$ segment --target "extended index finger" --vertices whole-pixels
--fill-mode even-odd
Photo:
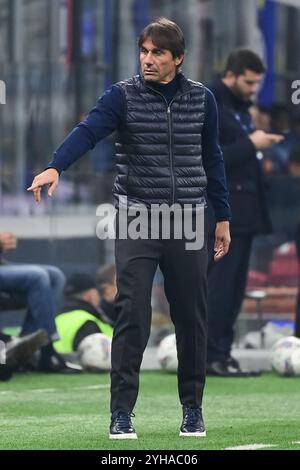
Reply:
[[[39,188],[33,189],[33,192],[35,201],[39,203],[41,200],[41,187],[37,187]]]
[[[37,190],[40,186],[41,185],[37,182],[33,182],[31,186],[27,188],[27,191],[33,191]]]

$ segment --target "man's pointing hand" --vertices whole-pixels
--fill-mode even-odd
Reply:
[[[32,191],[34,195],[35,200],[38,204],[41,200],[41,190],[44,185],[48,185],[48,196],[52,196],[56,189],[58,185],[59,178],[59,174],[57,170],[53,168],[50,168],[37,175],[34,179],[31,186],[26,191]]]

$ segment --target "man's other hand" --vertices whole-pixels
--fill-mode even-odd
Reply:
[[[231,240],[230,235],[229,222],[227,221],[221,221],[223,222],[218,222],[216,225],[215,238],[215,244],[214,249],[215,253],[214,258],[215,261],[219,261],[222,258],[228,253]]]
[[[257,150],[261,150],[266,149],[284,140],[284,136],[279,134],[266,133],[265,131],[261,130],[257,130],[255,131],[249,135],[249,138],[252,142]]]
[[[41,190],[44,185],[48,185],[48,196],[52,196],[57,188],[59,179],[59,174],[57,170],[53,168],[50,168],[37,175],[34,179],[31,186],[26,191],[32,191],[34,195],[35,200],[38,204],[41,200]]]

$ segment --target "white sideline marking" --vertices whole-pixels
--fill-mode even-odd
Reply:
[[[45,389],[35,389],[23,390],[19,392],[7,390],[3,391],[0,391],[0,395],[8,395],[22,393],[50,393],[59,391],[63,391],[61,389],[57,388],[47,388],[49,389],[43,388]],[[77,387],[73,387],[72,390],[88,390],[105,389],[110,387],[110,385],[108,384],[99,384],[101,385],[96,385]]]
[[[108,388],[111,386],[108,384],[102,384],[100,385],[94,385],[78,387],[74,387],[73,389],[80,390],[88,390],[99,389]]]
[[[292,444],[300,444],[300,441],[293,441]]]
[[[225,450],[255,450],[270,447],[275,447],[278,445],[266,444],[249,444],[247,445],[242,445],[238,446],[230,447],[225,448]]]

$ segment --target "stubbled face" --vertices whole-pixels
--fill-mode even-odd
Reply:
[[[160,49],[156,46],[155,46],[150,38],[145,40],[140,49],[140,60],[141,70],[145,80],[151,82],[156,82],[164,84],[169,82],[175,77],[176,73],[176,67],[183,61],[183,56],[174,59],[170,50],[164,49]]]
[[[236,76],[232,72],[228,72],[223,80],[226,85],[230,88],[233,93],[241,98],[246,101],[250,100],[252,96],[256,94],[259,88],[263,75],[264,74],[259,74],[253,71],[246,69],[242,75]]]

